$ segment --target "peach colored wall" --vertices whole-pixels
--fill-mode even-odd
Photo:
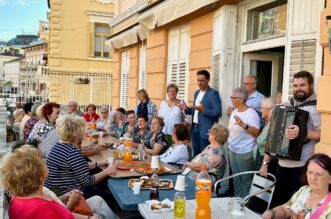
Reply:
[[[138,82],[139,62],[139,50],[138,46],[136,46],[131,48],[130,49],[130,66],[129,85],[129,104],[128,109],[134,109],[137,104],[137,98]]]
[[[326,8],[322,11],[321,15],[320,28],[320,42],[323,47],[324,54],[323,67],[323,75],[319,78],[318,83],[319,86],[317,95],[318,101],[317,108],[321,115],[321,137],[320,141],[315,148],[315,152],[320,152],[325,153],[331,156],[331,135],[328,133],[331,126],[331,103],[329,95],[331,92],[331,86],[330,88],[331,80],[331,55],[329,51],[328,34],[328,29],[331,28],[331,21],[327,21],[326,16],[331,16],[331,0],[326,0],[327,4]]]
[[[113,53],[113,59],[114,63],[113,66],[112,85],[112,96],[113,110],[115,110],[118,106],[119,108],[120,96],[120,64],[121,62],[120,57],[120,52],[118,51]]]
[[[159,105],[161,101],[165,99],[166,95],[165,89],[166,91],[167,71],[167,56],[168,34],[168,29],[161,29],[151,32],[147,39],[147,64],[146,68],[147,72],[147,84],[146,88],[149,93],[150,97],[159,109]]]
[[[212,12],[185,22],[175,22],[168,26],[151,31],[146,40],[147,52],[147,83],[146,88],[152,101],[159,107],[160,102],[166,98],[167,72],[168,40],[169,29],[187,23],[190,25],[190,32],[191,42],[189,68],[189,104],[193,104],[193,97],[194,93],[198,88],[196,80],[196,72],[200,69],[204,69],[211,70],[211,60],[212,38],[213,14]],[[138,88],[139,54],[139,43],[130,48],[130,75],[129,98],[129,108],[133,107],[137,104],[136,92]],[[113,104],[114,108],[119,107],[120,77],[120,51],[115,51],[114,56],[113,87]]]
[[[198,88],[196,80],[196,74],[197,70],[204,69],[208,70],[210,73],[211,67],[211,57],[212,41],[213,13],[208,14],[204,15],[192,20],[190,23],[191,47],[190,52],[189,67],[190,65],[189,88],[189,95],[188,99],[189,101],[189,105],[193,104],[194,97],[194,93]]]

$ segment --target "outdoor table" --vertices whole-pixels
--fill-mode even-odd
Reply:
[[[210,202],[211,212],[212,213],[211,217],[212,219],[229,218],[233,218],[228,210],[228,207],[230,199],[230,198],[212,198]],[[138,209],[141,215],[146,219],[165,219],[174,218],[174,213],[172,209],[172,211],[162,212],[151,212],[147,203],[141,203],[138,205]],[[197,205],[196,206],[196,201],[197,200],[193,199],[191,200],[187,200],[186,203],[186,218],[195,218],[195,213]],[[247,208],[245,208],[246,212],[245,216],[240,217],[240,218],[251,219],[257,219],[261,218],[260,215],[259,215],[252,211]]]
[[[89,156],[88,157],[91,161],[96,162],[107,160],[107,158],[112,157],[113,155],[112,150],[106,149],[95,155]],[[144,175],[144,174],[134,171],[124,170],[120,170],[118,168],[115,175],[111,175],[110,177],[115,178],[119,178],[136,177]],[[119,143],[119,140],[111,136],[106,136],[98,139],[98,144],[113,143]],[[160,162],[160,164],[172,170],[167,174],[177,174],[182,172],[182,171],[173,166]],[[147,164],[151,164],[150,163],[151,158],[148,156],[145,161]],[[89,143],[85,138],[82,144],[84,146],[88,144]]]
[[[108,180],[108,186],[114,197],[117,202],[122,210],[138,210],[138,204],[143,203],[147,200],[149,200],[150,190],[148,189],[142,189],[139,195],[133,195],[133,191],[128,187],[128,179],[118,179],[112,178]],[[195,199],[195,181],[186,176],[186,199]],[[160,201],[167,199],[173,201],[176,190],[173,189],[165,190],[160,189],[159,191],[160,197]],[[171,179],[175,185],[177,179],[177,175],[159,175],[159,179]]]

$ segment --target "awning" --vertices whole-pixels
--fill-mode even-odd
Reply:
[[[148,34],[148,30],[144,27],[140,25],[137,25],[113,37],[108,38],[108,39],[105,44],[110,46],[112,45],[117,49],[118,49],[137,43],[140,38],[140,40],[144,40],[146,39]]]
[[[217,0],[169,0],[162,3],[139,15],[138,19],[140,24],[150,30],[154,29],[156,26],[159,27],[164,25],[181,17],[191,13],[205,6],[213,3],[219,1]]]

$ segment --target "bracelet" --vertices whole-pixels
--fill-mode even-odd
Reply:
[[[244,128],[246,131],[249,127],[249,125],[247,123]]]

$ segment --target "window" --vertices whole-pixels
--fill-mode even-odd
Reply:
[[[170,30],[169,33],[168,59],[168,83],[176,83],[179,89],[177,97],[181,100],[187,101],[188,97],[189,65],[189,60],[190,38],[190,28],[189,25],[178,27]]]
[[[109,46],[105,45],[106,40],[110,35],[110,29],[108,25],[100,24],[95,24],[94,39],[94,57],[109,58],[110,56]]]
[[[130,55],[129,51],[127,51],[122,53],[121,66],[121,82],[120,101],[120,106],[126,109],[128,108],[129,100],[129,96],[128,98],[129,92],[129,79],[130,61]]]
[[[139,49],[139,81],[138,88],[139,90],[145,88],[146,88],[147,80],[146,64],[147,58],[147,54],[146,45],[142,45]]]
[[[247,33],[247,40],[255,40],[268,37],[284,36],[286,34],[287,14],[287,0],[278,0],[268,4],[252,9],[248,11],[247,28],[248,26]]]

